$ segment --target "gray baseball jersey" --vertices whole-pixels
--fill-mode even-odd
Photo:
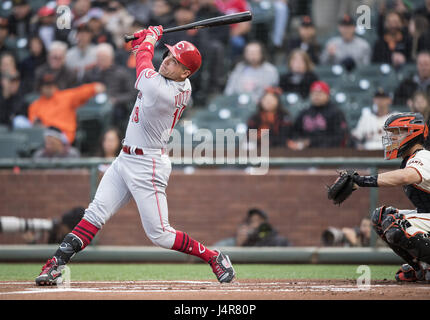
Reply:
[[[129,154],[122,151],[105,173],[99,185],[94,199],[86,210],[84,218],[95,226],[101,228],[110,218],[114,214],[133,197],[136,202],[144,229],[148,237],[154,244],[166,248],[171,248],[175,242],[176,230],[169,225],[167,200],[165,191],[171,171],[171,163],[169,157],[161,150],[166,147],[170,134],[183,112],[191,96],[191,85],[188,79],[182,82],[177,82],[165,78],[151,68],[142,70],[137,79],[135,86],[139,91],[134,108],[130,116],[125,138],[124,145],[143,149],[143,155]]]
[[[124,144],[130,146],[134,146],[142,148],[151,148],[155,149],[166,148],[171,132],[173,128],[181,116],[191,96],[191,85],[188,79],[182,82],[178,82],[165,78],[155,71],[148,68],[141,72],[136,82],[135,87],[139,91],[132,114],[130,116],[129,122],[126,133]]]

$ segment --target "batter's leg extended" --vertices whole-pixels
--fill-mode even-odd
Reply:
[[[99,185],[94,199],[86,210],[83,218],[76,226],[64,239],[55,253],[52,259],[49,260],[42,269],[41,273],[36,279],[36,285],[55,285],[61,276],[61,268],[78,252],[84,249],[92,240],[97,233],[112,215],[130,200],[131,196],[127,186],[117,170],[117,161],[114,161],[103,177]]]
[[[136,202],[141,218],[144,229],[149,239],[156,245],[168,249],[179,251],[188,254],[196,256],[208,263],[220,282],[231,282],[235,276],[235,272],[231,264],[229,257],[216,250],[210,250],[184,232],[176,230],[170,226],[168,219],[168,208],[166,194],[165,190],[170,173],[170,162],[167,157],[153,156],[155,157],[139,160],[146,163],[146,166],[150,166],[150,170],[143,170],[136,169],[132,171],[138,170],[138,174],[133,173],[135,183],[129,188]],[[150,172],[150,176],[145,177],[145,173]],[[133,166],[126,166],[126,170]],[[129,173],[123,176],[130,177]]]

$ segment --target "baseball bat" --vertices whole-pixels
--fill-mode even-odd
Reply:
[[[165,29],[163,30],[163,34],[174,32],[187,30],[192,29],[197,29],[225,25],[243,22],[248,21],[252,19],[252,12],[248,11],[232,14],[206,19],[188,24]],[[125,35],[124,37],[125,43],[136,39],[135,38],[134,35]]]

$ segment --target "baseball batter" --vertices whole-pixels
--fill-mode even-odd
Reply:
[[[386,160],[401,158],[403,159],[400,169],[369,176],[361,176],[353,170],[348,173],[343,173],[329,189],[329,197],[333,187],[349,175],[353,183],[347,183],[338,196],[331,197],[336,203],[340,203],[346,199],[356,187],[387,187],[402,186],[405,193],[416,209],[412,210],[401,210],[388,206],[377,208],[371,215],[373,226],[377,234],[387,243],[389,247],[407,263],[402,265],[395,276],[396,280],[412,282],[417,281],[430,281],[430,151],[424,148],[424,142],[428,137],[428,127],[422,115],[418,113],[401,113],[390,116],[386,121],[383,128],[386,134],[383,138],[383,143]]]
[[[49,285],[56,284],[61,275],[62,266],[69,262],[74,255],[85,248],[108,220],[133,197],[136,203],[146,235],[157,246],[178,251],[199,257],[210,265],[219,282],[231,282],[236,275],[229,258],[218,250],[211,250],[192,238],[184,232],[176,230],[169,224],[166,189],[171,171],[171,163],[165,151],[170,134],[183,112],[191,96],[191,86],[188,78],[201,67],[201,54],[193,44],[186,41],[179,42],[173,46],[166,45],[167,49],[158,72],[154,70],[152,62],[156,42],[163,36],[163,26],[152,27],[133,34],[137,39],[132,42],[133,51],[136,56],[136,81],[135,86],[139,91],[127,128],[122,151],[103,176],[96,193],[95,197],[86,210],[83,218],[73,231],[66,236],[52,258],[43,266],[42,271],[36,279],[36,285]]]

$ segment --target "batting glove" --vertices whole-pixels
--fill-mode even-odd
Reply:
[[[156,40],[157,41],[162,38],[163,32],[163,28],[160,24],[159,26],[150,26],[147,30],[147,36],[149,36]]]
[[[136,40],[132,40],[132,51],[136,51],[139,48],[140,44],[144,41],[148,32],[148,30],[147,29],[143,29],[133,34],[133,35],[135,39]]]

